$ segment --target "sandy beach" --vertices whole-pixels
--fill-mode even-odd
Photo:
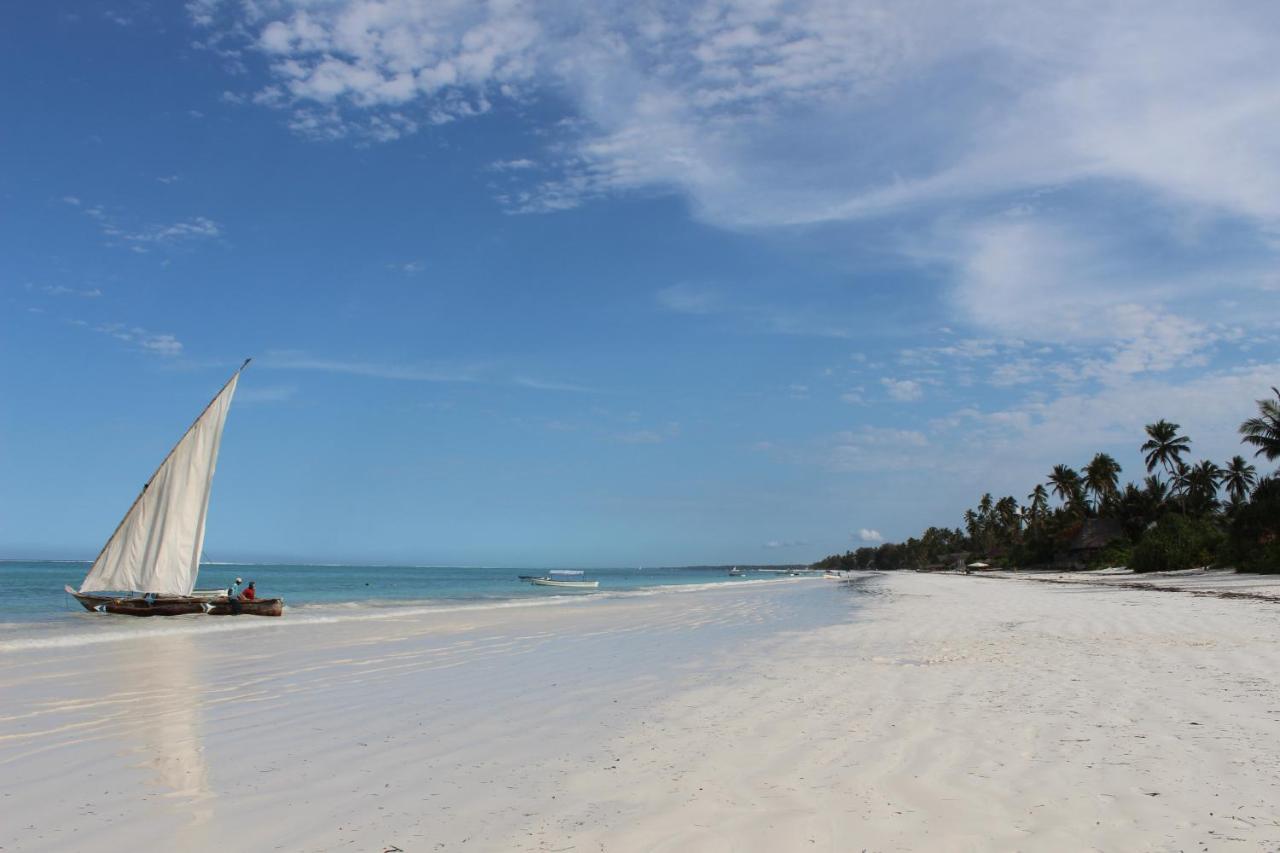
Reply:
[[[543,607],[492,608],[215,632],[175,631],[124,641],[0,650],[0,850],[541,850],[545,851],[1018,850],[1280,850],[1280,608],[1271,602],[1114,587],[944,575],[878,574],[850,584],[808,579]]]

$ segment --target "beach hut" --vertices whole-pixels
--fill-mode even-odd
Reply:
[[[1080,530],[1068,545],[1067,558],[1070,562],[1083,565],[1093,556],[1101,551],[1114,541],[1125,536],[1123,526],[1116,519],[1086,519],[1081,526]]]

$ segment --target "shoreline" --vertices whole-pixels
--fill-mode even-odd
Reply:
[[[879,573],[848,583],[798,583],[603,602],[597,607],[454,614],[438,620],[412,618],[135,643],[123,661],[108,650],[44,649],[0,656],[0,802],[23,819],[0,830],[3,849],[123,851],[135,847],[139,819],[157,841],[185,850],[501,850],[714,851],[1002,849],[1276,849],[1280,828],[1268,805],[1280,800],[1280,612],[1265,603],[1082,584],[978,583],[959,575]]]

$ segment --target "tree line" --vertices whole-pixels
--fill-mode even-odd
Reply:
[[[1013,569],[1064,563],[1089,567],[1126,566],[1140,572],[1173,570],[1209,565],[1228,566],[1247,572],[1280,572],[1280,471],[1260,476],[1254,463],[1237,454],[1220,466],[1210,459],[1191,462],[1191,440],[1177,423],[1162,419],[1145,426],[1146,441],[1140,447],[1146,470],[1141,480],[1120,485],[1121,466],[1113,456],[1101,451],[1078,470],[1064,464],[1054,465],[1043,483],[1036,484],[1021,504],[1013,495],[995,499],[989,492],[964,513],[962,528],[930,528],[904,542],[869,546],[827,557],[813,565],[817,569],[904,569],[950,567],[965,559]],[[1239,424],[1240,441],[1270,463],[1280,458],[1280,389],[1272,388],[1276,399],[1257,400],[1258,415]]]

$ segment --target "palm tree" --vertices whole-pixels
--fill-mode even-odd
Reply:
[[[1223,473],[1214,462],[1208,460],[1204,460],[1187,470],[1186,477],[1186,495],[1191,501],[1197,512],[1207,513],[1213,511],[1218,504],[1217,495],[1218,487]]]
[[[1077,505],[1081,496],[1080,476],[1075,470],[1066,465],[1060,464],[1055,466],[1047,478],[1055,495],[1062,501],[1064,507],[1073,508]]]
[[[965,527],[972,545],[976,546],[978,542],[980,530],[980,526],[978,518],[972,509],[966,509],[964,516]]]
[[[995,513],[1000,525],[1002,534],[1007,543],[1018,541],[1021,530],[1021,515],[1018,504],[1015,498],[1011,496],[1006,496],[998,501],[995,506]]]
[[[1143,489],[1147,496],[1154,506],[1158,507],[1166,501],[1169,495],[1169,490],[1167,484],[1155,475],[1148,475],[1144,480]]]
[[[1185,498],[1190,487],[1190,480],[1191,468],[1183,462],[1178,461],[1173,469],[1170,484],[1170,494],[1176,497]]]
[[[1277,400],[1266,399],[1257,401],[1259,416],[1245,420],[1240,424],[1239,431],[1242,436],[1242,442],[1254,445],[1258,448],[1254,456],[1264,455],[1269,462],[1280,457],[1280,389],[1273,387]]]
[[[1243,502],[1256,482],[1256,469],[1241,456],[1237,455],[1232,458],[1222,473],[1222,484],[1230,498],[1233,505],[1237,505]]]
[[[1162,419],[1145,427],[1149,439],[1140,449],[1146,454],[1145,461],[1148,472],[1152,472],[1157,465],[1163,465],[1172,477],[1174,473],[1176,465],[1180,463],[1182,454],[1190,451],[1190,440],[1185,436],[1178,436],[1179,425]]]
[[[1030,523],[1033,528],[1038,528],[1041,521],[1047,513],[1049,495],[1043,484],[1037,484],[1032,492],[1027,496],[1028,504],[1028,515]]]
[[[1118,462],[1107,453],[1098,453],[1084,469],[1083,487],[1087,492],[1092,492],[1095,498],[1095,508],[1100,512],[1103,505],[1115,499],[1118,493],[1118,476],[1122,469]]]

